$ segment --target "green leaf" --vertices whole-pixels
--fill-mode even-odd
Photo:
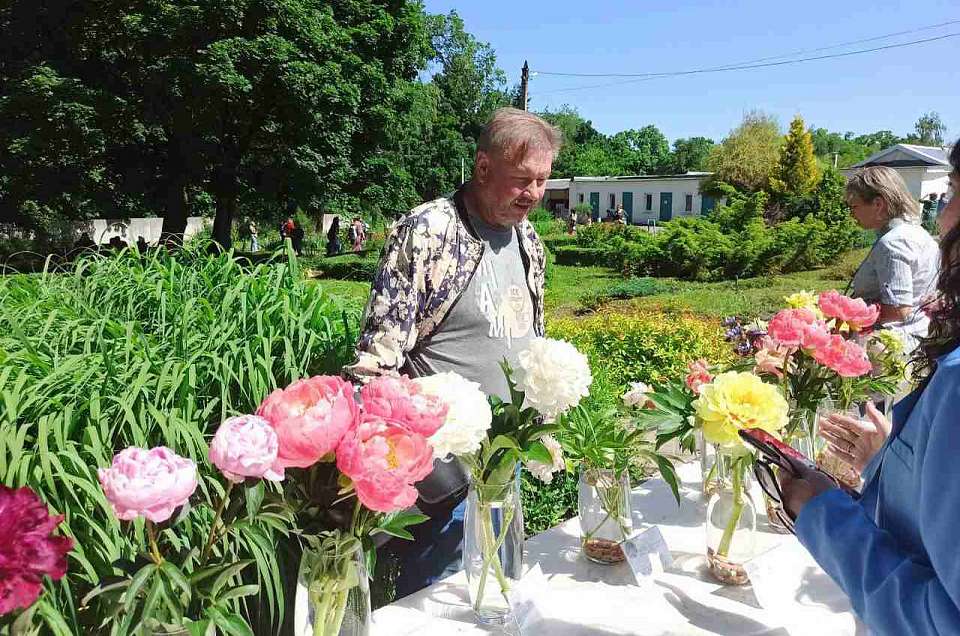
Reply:
[[[133,577],[125,593],[124,611],[130,613],[133,606],[143,586],[150,577],[157,572],[157,565],[150,563],[141,568]]]
[[[221,573],[217,577],[211,587],[210,596],[215,599],[218,597],[218,593],[229,580],[235,576],[247,566],[253,562],[252,560],[244,560],[225,567]]]
[[[247,623],[239,616],[233,613],[225,613],[218,608],[209,608],[208,614],[216,625],[223,633],[226,636],[255,636]]]
[[[177,586],[186,598],[188,603],[192,595],[192,588],[189,581],[178,568],[169,561],[164,561],[161,567],[164,574],[170,579],[173,584]]]
[[[265,494],[265,486],[262,480],[258,480],[255,485],[246,489],[246,507],[248,520],[252,522],[254,518],[260,510]]]
[[[212,622],[208,619],[204,619],[202,620],[185,622],[185,626],[191,636],[207,636]]]
[[[527,450],[523,453],[524,461],[527,462],[534,461],[546,464],[552,464],[553,459],[549,451],[542,442],[537,441],[532,443]]]

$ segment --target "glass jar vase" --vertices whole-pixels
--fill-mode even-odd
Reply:
[[[632,534],[633,528],[629,473],[625,470],[618,476],[614,470],[595,468],[585,464],[581,468],[578,491],[578,509],[581,528],[581,544],[583,553],[589,560],[601,564],[614,564],[625,560],[622,544]]]
[[[704,498],[708,500],[717,490],[719,466],[717,464],[718,451],[716,445],[706,442],[702,429],[698,428],[696,434],[697,446],[701,470],[701,491]]]
[[[295,618],[297,636],[369,636],[372,622],[369,583],[364,552],[358,539],[333,532],[324,535],[304,550],[300,569]],[[306,612],[300,611],[305,604]]]
[[[519,471],[515,469],[513,479],[507,484],[494,484],[472,483],[469,488],[464,519],[464,534],[463,565],[468,583],[469,598],[477,620],[484,624],[503,625],[510,619],[510,607],[507,596],[511,587],[522,576],[523,546],[523,518],[520,498]]]
[[[714,578],[725,585],[742,585],[748,583],[748,576],[742,564],[755,556],[756,532],[756,510],[750,494],[751,484],[749,476],[751,459],[749,455],[735,457],[722,453],[717,456],[718,471],[720,475],[717,492],[712,495],[707,507],[706,530],[706,549],[709,571]]]

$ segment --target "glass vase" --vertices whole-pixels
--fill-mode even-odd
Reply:
[[[717,490],[718,482],[717,447],[705,440],[702,429],[697,429],[696,436],[701,469],[701,491],[705,499],[709,499]]]
[[[750,456],[734,456],[719,454],[717,464],[720,475],[717,492],[712,495],[707,507],[706,530],[708,568],[713,578],[726,585],[743,585],[749,581],[743,564],[755,555],[756,525],[756,509],[750,495],[751,485],[749,476],[751,460]]]
[[[469,598],[477,620],[484,624],[503,625],[510,619],[510,607],[507,595],[513,583],[519,580],[522,574],[523,548],[523,521],[519,483],[519,471],[514,471],[514,478],[507,484],[472,483],[469,488],[464,519],[464,534],[463,565],[468,583]]]
[[[629,473],[625,469],[619,477],[613,470],[594,468],[586,464],[581,467],[578,491],[578,509],[582,535],[581,540],[583,554],[591,561],[601,564],[614,564],[625,560],[622,544],[632,533],[633,529]]]
[[[304,621],[298,621],[298,636],[369,636],[372,622],[369,583],[364,553],[360,541],[353,537],[342,537],[334,534],[332,539],[324,540],[318,547],[306,548],[301,561],[300,586],[307,589],[307,614]]]
[[[790,446],[808,458],[816,459],[826,444],[818,436],[818,412],[792,405],[790,410],[791,414],[791,420],[784,439]],[[780,521],[775,511],[781,506],[764,493],[763,498],[765,505],[767,521],[770,530],[782,534],[790,534],[791,530]]]

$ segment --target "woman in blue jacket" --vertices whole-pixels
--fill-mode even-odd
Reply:
[[[850,498],[823,474],[795,464],[796,477],[781,471],[784,508],[796,519],[796,535],[821,566],[846,591],[856,612],[874,634],[896,636],[960,634],[960,224],[960,196],[954,196],[941,215],[941,270],[938,281],[940,303],[933,313],[929,334],[916,352],[915,365],[924,378],[920,388],[894,407],[892,432],[884,446],[864,470],[865,487],[859,499]],[[953,194],[960,192],[960,141],[951,150],[951,184]]]

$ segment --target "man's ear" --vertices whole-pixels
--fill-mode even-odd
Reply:
[[[486,181],[490,170],[490,159],[486,152],[478,150],[475,157],[474,177],[480,185]]]

